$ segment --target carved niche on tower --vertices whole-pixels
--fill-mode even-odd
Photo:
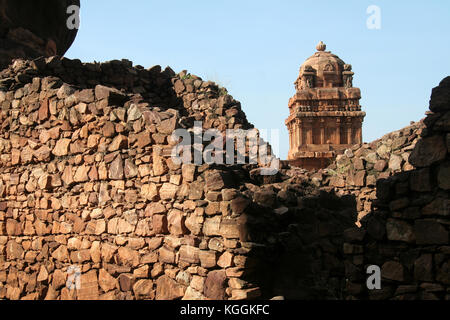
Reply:
[[[349,88],[353,87],[353,78],[354,74],[352,71],[352,66],[349,64],[345,64],[344,66],[344,70],[342,74],[344,87]]]

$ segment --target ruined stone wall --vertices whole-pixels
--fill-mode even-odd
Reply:
[[[345,277],[347,281],[346,296],[350,299],[450,299],[450,243],[449,239],[450,221],[449,173],[450,129],[450,78],[446,78],[433,91],[430,103],[430,109],[425,119],[401,130],[389,134],[370,144],[355,147],[336,159],[335,163],[327,169],[310,174],[312,181],[322,189],[331,190],[339,195],[352,195],[356,201],[358,214],[357,227],[344,231]],[[367,275],[366,270],[371,264],[381,267],[382,281],[382,290],[368,290],[366,284]]]
[[[352,195],[356,198],[358,215],[356,224],[360,226],[359,221],[366,215],[372,211],[377,202],[376,189],[377,181],[381,179],[386,179],[395,175],[401,172],[414,170],[414,168],[409,162],[409,157],[417,142],[424,125],[422,120],[402,129],[388,134],[371,143],[366,143],[362,145],[356,145],[352,148],[345,151],[344,155],[339,155],[336,159],[327,169],[318,171],[310,174],[311,180],[314,184],[322,188],[324,187],[334,191],[338,195]]]
[[[330,205],[320,201],[322,196],[307,180],[288,167],[274,176],[263,176],[256,165],[177,165],[170,156],[174,143],[168,138],[177,127],[191,129],[196,121],[203,121],[203,129],[215,128],[219,130],[252,128],[237,102],[223,88],[183,71],[177,75],[170,69],[134,67],[126,60],[84,65],[80,61],[54,57],[29,61],[18,60],[0,75],[1,128],[0,139],[0,299],[249,299],[282,296],[289,298],[339,298],[343,289],[342,232],[352,225],[354,213],[348,211],[349,202],[329,195]],[[74,291],[67,285],[75,271],[80,273],[80,288]]]
[[[449,92],[449,79],[432,92],[431,110],[426,119],[375,141],[349,150],[327,169],[316,172],[285,166],[275,176],[263,176],[257,165],[205,165],[175,164],[170,155],[175,143],[168,138],[176,128],[192,129],[195,121],[202,121],[204,129],[253,129],[240,106],[224,89],[184,71],[177,74],[167,67],[164,71],[158,66],[146,70],[126,60],[87,64],[64,58],[53,57],[31,61],[18,60],[0,75],[0,299],[250,299],[280,296],[290,299],[420,299],[449,298],[449,212],[448,208]],[[367,265],[382,266],[383,286],[382,291],[368,291],[365,285]],[[80,273],[81,287],[73,291],[67,283],[74,271]]]
[[[351,298],[392,299],[404,300],[415,299],[450,299],[450,199],[449,195],[450,185],[450,163],[449,159],[450,143],[450,78],[446,78],[433,91],[430,103],[430,111],[424,121],[425,127],[421,132],[420,137],[407,161],[414,167],[377,181],[377,201],[371,213],[361,220],[363,229],[348,231],[344,250],[348,257],[346,264],[346,271],[349,281],[347,290]],[[363,279],[359,275],[366,265],[377,265],[381,267],[382,281],[382,290],[368,291]]]
[[[55,58],[31,61],[18,60],[1,74],[0,87],[1,120],[0,145],[0,298],[13,299],[179,299],[209,299],[245,298],[259,293],[251,284],[242,285],[239,279],[245,266],[248,247],[241,239],[240,201],[232,202],[240,194],[232,189],[234,182],[233,171],[223,173],[208,166],[176,165],[170,157],[172,147],[168,139],[175,128],[188,127],[196,120],[203,120],[206,128],[214,126],[220,129],[251,127],[240,109],[240,104],[215,84],[183,72],[177,75],[168,68],[163,72],[158,66],[145,71],[142,67],[133,68],[129,61],[115,61],[103,64],[82,64],[77,61]],[[79,290],[69,290],[65,283],[73,270],[81,272],[81,286]]]

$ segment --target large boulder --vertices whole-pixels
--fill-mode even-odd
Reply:
[[[2,69],[10,64],[12,59],[19,58],[23,58],[32,59],[43,56],[64,55],[75,39],[77,32],[77,28],[68,28],[67,22],[76,11],[68,11],[69,6],[75,5],[80,7],[80,0],[0,0],[0,69]]]

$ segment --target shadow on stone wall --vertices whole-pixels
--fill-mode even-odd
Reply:
[[[246,227],[247,245],[251,247],[245,267],[244,279],[260,288],[262,295],[258,298],[267,299],[280,296],[292,300],[327,300],[342,299],[345,285],[344,277],[343,234],[345,230],[353,226],[357,216],[355,199],[351,195],[340,197],[336,196],[333,191],[320,191],[305,182],[301,184],[284,182],[263,186],[252,194],[253,202],[246,211]]]
[[[450,199],[449,195],[450,185],[449,139],[450,123],[450,78],[445,78],[433,92],[430,104],[430,109],[424,122],[426,127],[410,156],[409,161],[416,169],[395,174],[391,177],[377,180],[377,199],[374,203],[374,210],[361,220],[362,228],[354,232],[359,236],[346,238],[345,250],[346,255],[346,277],[350,280],[346,288],[350,298],[365,299],[426,300],[449,299],[450,273]],[[376,265],[381,268],[382,282],[382,290],[368,290],[366,284],[366,270],[369,265]]]

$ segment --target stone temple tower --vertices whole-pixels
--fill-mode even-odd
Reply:
[[[286,122],[290,138],[290,148],[288,158],[292,165],[298,166],[307,169],[317,169],[326,167],[334,159],[336,155],[342,153],[351,146],[362,143],[362,124],[366,113],[362,112],[359,102],[361,95],[360,88],[353,88],[353,77],[352,66],[343,62],[339,57],[326,50],[326,45],[321,41],[316,47],[317,51],[313,56],[306,60],[300,69],[300,74],[295,83],[296,93],[289,101],[290,114]]]

